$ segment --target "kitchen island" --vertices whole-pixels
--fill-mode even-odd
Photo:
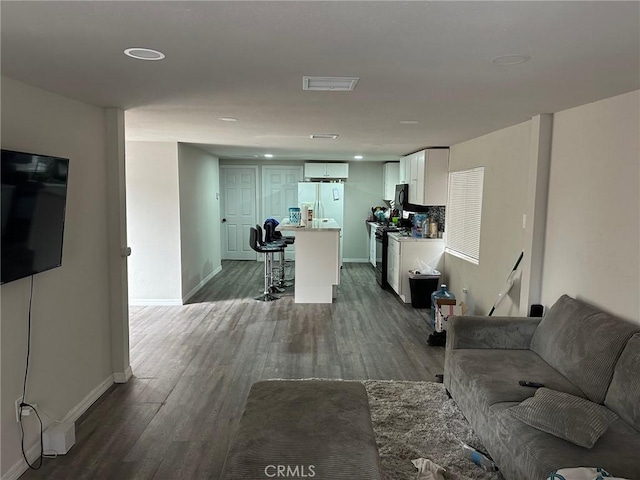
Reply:
[[[340,282],[340,227],[334,219],[316,219],[306,226],[291,225],[288,219],[284,219],[275,229],[285,234],[295,231],[295,303],[332,303],[333,299],[337,297],[337,287]]]

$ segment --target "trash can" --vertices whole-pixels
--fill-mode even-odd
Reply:
[[[428,273],[422,273],[416,270],[409,270],[409,277],[411,297],[411,304],[413,308],[431,308],[431,295],[433,292],[438,290],[440,274],[436,269]]]

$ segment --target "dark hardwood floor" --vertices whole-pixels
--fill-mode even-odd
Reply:
[[[337,300],[332,304],[295,305],[291,292],[275,302],[263,303],[252,299],[261,291],[262,263],[249,261],[223,261],[223,270],[187,305],[180,307],[133,307],[130,321],[131,361],[134,376],[127,384],[113,385],[76,423],[76,444],[67,455],[46,462],[40,470],[26,472],[20,479],[129,480],[218,479],[229,443],[236,429],[250,386],[257,380],[275,378],[310,378],[433,380],[443,370],[444,348],[427,346],[426,340],[431,330],[426,320],[430,310],[417,310],[401,303],[391,292],[379,289],[369,264],[345,264]]]

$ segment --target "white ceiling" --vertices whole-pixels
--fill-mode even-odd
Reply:
[[[275,159],[349,160],[359,153],[367,160],[394,159],[427,146],[447,146],[512,125],[544,112],[554,112],[640,88],[640,2],[578,1],[544,2],[396,2],[298,1],[270,2],[216,1],[138,2],[1,2],[1,62],[3,75],[92,104],[126,109],[127,139],[198,143],[221,158],[252,158],[271,152]],[[361,77],[354,92],[313,92],[302,90],[303,75]],[[157,48],[167,56],[163,61],[136,61],[122,54],[129,47]],[[504,54],[527,54],[532,60],[518,65],[497,66],[490,59]],[[310,140],[312,133],[338,133],[337,140]],[[235,123],[220,122],[219,117],[237,117]],[[400,124],[401,120],[418,120],[417,125]]]

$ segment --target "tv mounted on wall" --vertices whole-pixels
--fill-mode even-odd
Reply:
[[[1,150],[1,280],[2,284],[61,266],[69,159],[5,150]]]

